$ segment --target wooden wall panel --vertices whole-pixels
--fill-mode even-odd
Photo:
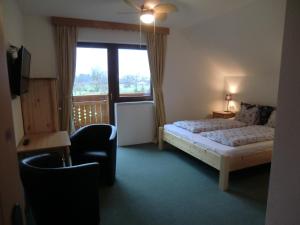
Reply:
[[[56,79],[31,79],[29,83],[29,92],[22,95],[21,100],[22,104],[22,108],[24,129],[25,134],[31,134],[45,132],[51,132],[59,130],[58,125],[58,113],[57,94]]]

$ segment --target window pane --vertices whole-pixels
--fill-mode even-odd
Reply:
[[[77,47],[76,68],[75,78],[73,90],[73,96],[99,95],[108,95],[108,76],[107,49],[103,48],[97,48]]]
[[[151,94],[151,86],[149,65],[148,61],[147,50],[118,49],[119,69],[119,91],[120,97],[129,97],[150,96]]]

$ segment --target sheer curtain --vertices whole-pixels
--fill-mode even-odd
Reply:
[[[73,130],[72,113],[72,93],[74,81],[76,64],[76,57],[77,35],[77,29],[75,26],[71,26],[55,25],[55,36],[57,57],[58,73],[58,97],[59,107],[60,129],[68,131],[69,133]]]
[[[158,132],[158,128],[166,123],[166,118],[163,93],[162,87],[163,85],[165,58],[166,52],[167,36],[166,34],[154,33],[150,33],[146,33],[146,37],[148,50],[148,55],[152,82],[154,98],[155,113],[156,123],[156,132]]]

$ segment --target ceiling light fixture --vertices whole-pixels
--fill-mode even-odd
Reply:
[[[157,21],[164,21],[170,13],[175,12],[178,10],[175,4],[169,3],[161,3],[160,0],[138,0],[140,1],[134,0],[122,0],[131,7],[135,9],[140,15],[140,19],[141,23],[149,24],[154,23]]]
[[[152,10],[148,10],[144,12],[143,11],[140,17],[140,19],[143,23],[148,24],[150,24],[154,22],[155,18]]]

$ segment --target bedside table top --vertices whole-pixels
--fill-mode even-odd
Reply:
[[[214,119],[215,118],[225,118],[225,119],[234,117],[235,115],[235,113],[233,112],[217,111],[213,111],[212,115]]]
[[[213,111],[213,113],[215,113],[227,115],[236,114],[234,112],[228,111],[230,112],[222,111]]]

